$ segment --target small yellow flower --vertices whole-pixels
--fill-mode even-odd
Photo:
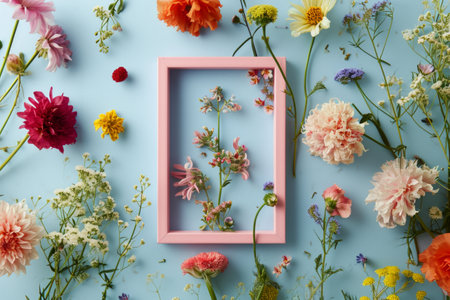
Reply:
[[[248,9],[247,14],[247,19],[250,25],[254,21],[257,25],[261,25],[264,26],[270,23],[272,23],[276,21],[278,12],[277,8],[271,5],[255,5]]]
[[[388,300],[398,300],[400,299],[397,295],[393,294],[389,295],[385,298]]]
[[[365,278],[362,284],[363,286],[367,286],[375,284],[374,283],[374,278],[370,277],[366,277],[368,278]]]
[[[310,32],[313,37],[317,36],[320,32],[321,29],[328,29],[330,26],[330,21],[326,16],[329,11],[335,6],[336,0],[318,0],[314,1],[306,0],[302,0],[304,6],[292,4],[293,8],[290,9],[288,13],[289,17],[288,20],[293,20],[290,26],[292,36],[297,37],[303,33]]]
[[[422,275],[418,273],[414,273],[412,276],[412,278],[415,282],[420,283],[424,283],[424,277]]]
[[[372,300],[370,298],[366,296],[363,296],[358,299],[360,300]]]
[[[385,269],[387,268],[383,268],[375,270],[375,273],[380,277],[382,277],[388,274],[387,270]]]
[[[385,268],[388,274],[398,275],[400,273],[400,269],[396,266],[386,266]]]
[[[423,300],[424,298],[427,294],[425,291],[420,291],[420,290],[416,292],[416,299],[419,300]]]
[[[390,287],[395,287],[398,279],[399,279],[398,275],[391,274],[387,274],[383,282],[385,286]]]
[[[407,270],[403,270],[402,273],[405,277],[409,278],[413,276],[413,272],[409,270],[405,269]]]
[[[101,136],[103,139],[106,135],[110,135],[111,140],[114,141],[119,138],[119,133],[124,132],[123,121],[125,119],[118,117],[115,110],[111,110],[105,114],[100,114],[98,119],[94,121],[94,124],[96,131],[101,127],[103,132]]]

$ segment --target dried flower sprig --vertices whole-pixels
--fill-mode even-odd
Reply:
[[[122,32],[122,27],[117,18],[118,15],[125,9],[124,0],[116,0],[110,3],[107,9],[102,6],[98,6],[94,7],[93,11],[95,15],[100,21],[100,26],[99,30],[95,32],[95,36],[99,38],[96,41],[100,49],[99,51],[105,54],[109,52],[109,46],[107,46],[105,42],[113,36],[115,32]]]
[[[221,130],[221,113],[234,112],[241,110],[241,106],[235,102],[235,96],[225,99],[222,87],[216,87],[209,91],[213,94],[209,97],[205,96],[199,99],[201,105],[200,112],[205,113],[213,112],[217,113],[217,130],[203,126],[203,132],[195,131],[194,134],[193,143],[199,148],[207,148],[212,154],[212,158],[209,164],[212,168],[217,168],[219,173],[219,189],[217,201],[213,201],[208,191],[212,187],[206,183],[210,180],[201,170],[195,167],[190,157],[187,158],[187,162],[184,166],[177,164],[173,165],[176,170],[172,172],[172,176],[180,180],[174,183],[174,187],[183,187],[183,190],[177,192],[175,196],[182,196],[182,198],[190,200],[194,194],[204,192],[207,201],[196,200],[195,204],[201,204],[203,215],[201,219],[204,224],[199,228],[202,230],[208,229],[213,230],[218,229],[222,231],[233,231],[234,221],[232,217],[228,215],[233,201],[228,201],[222,202],[222,190],[232,182],[231,174],[240,174],[243,180],[247,180],[250,177],[248,169],[250,165],[250,161],[247,156],[247,147],[244,145],[239,145],[239,136],[233,140],[233,145],[234,151],[228,151],[222,148],[220,136]]]
[[[42,204],[41,198],[31,198],[35,208],[39,212],[38,217],[46,233],[41,242],[41,249],[53,274],[45,285],[39,286],[39,293],[40,299],[61,299],[70,289],[74,285],[74,281],[81,282],[89,277],[88,270],[97,269],[99,275],[103,282],[104,289],[102,293],[102,299],[106,299],[108,290],[113,288],[113,280],[124,270],[136,261],[136,257],[131,254],[131,250],[143,245],[145,241],[135,242],[143,227],[141,209],[151,204],[146,199],[144,193],[149,186],[148,178],[141,175],[139,187],[135,186],[137,193],[133,198],[132,203],[136,203],[138,207],[137,213],[130,218],[134,225],[131,233],[125,234],[128,223],[119,219],[119,212],[115,210],[116,205],[115,201],[111,196],[111,186],[106,179],[105,167],[111,163],[109,155],[105,155],[104,159],[99,161],[91,160],[89,153],[84,153],[84,166],[77,166],[78,182],[64,189],[55,190],[55,197]],[[117,222],[119,238],[116,252],[117,256],[113,268],[109,264],[110,260],[108,257],[110,245],[104,230],[106,225],[111,222]],[[48,204],[59,221],[53,232],[47,223],[47,216],[42,211]],[[133,213],[132,209],[126,206],[125,210],[131,215]]]

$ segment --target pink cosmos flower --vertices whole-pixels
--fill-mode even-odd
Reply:
[[[439,173],[436,167],[431,169],[425,165],[421,167],[417,166],[417,161],[408,161],[403,158],[397,159],[386,162],[381,168],[383,172],[377,172],[373,177],[373,182],[374,188],[368,192],[370,193],[365,200],[366,204],[370,202],[375,202],[374,210],[378,212],[377,220],[381,227],[393,228],[397,225],[404,225],[406,221],[406,215],[413,216],[417,213],[415,207],[415,201],[429,192],[435,194],[438,190],[434,190],[432,185],[436,183],[436,179]]]
[[[364,127],[367,123],[360,124],[356,118],[353,119],[354,111],[349,103],[345,103],[339,100],[335,101],[331,100],[327,103],[322,104],[322,107],[313,109],[306,121],[303,130],[305,137],[302,142],[309,146],[309,150],[312,155],[319,156],[325,161],[331,164],[337,164],[341,163],[348,164],[353,163],[355,153],[360,157],[365,150],[361,142],[364,132]]]
[[[183,272],[183,275],[188,274],[194,277],[199,278],[203,278],[203,275],[206,275],[210,277],[214,277],[225,270],[229,264],[227,257],[217,252],[204,252],[192,257],[187,259],[182,263],[181,268]]]
[[[202,172],[197,168],[193,168],[193,163],[190,157],[188,155],[187,160],[184,166],[177,164],[174,165],[174,168],[181,171],[174,171],[170,174],[174,177],[181,180],[173,184],[176,187],[186,187],[182,191],[178,192],[175,196],[182,196],[182,199],[186,199],[190,200],[194,192],[200,193],[200,188],[204,187],[205,182],[204,181],[204,177]]]
[[[339,187],[335,184],[328,188],[323,192],[322,196],[326,203],[327,210],[331,216],[339,216],[343,218],[347,218],[351,215],[351,210],[352,200],[344,196],[345,191]]]
[[[34,92],[35,99],[29,98],[30,104],[24,103],[25,111],[16,114],[25,120],[23,124],[20,128],[24,128],[28,130],[29,139],[28,143],[35,145],[39,149],[55,148],[64,153],[63,145],[74,144],[78,135],[75,129],[77,112],[73,111],[73,106],[69,105],[69,98],[62,95],[53,97],[51,87],[50,92],[50,99],[45,96],[42,92]]]
[[[43,234],[42,228],[36,224],[36,218],[34,214],[29,213],[29,209],[23,202],[10,205],[6,202],[0,200],[0,276],[7,274],[18,273],[26,273],[25,266],[29,265],[31,260],[39,258],[35,247],[39,242]]]
[[[30,33],[36,32],[43,35],[46,31],[48,26],[53,23],[54,18],[52,12],[55,10],[52,2],[45,3],[45,0],[0,0],[0,1],[8,4],[14,8],[13,18],[17,20],[25,20],[30,23]]]
[[[63,32],[62,28],[57,25],[49,26],[45,33],[43,35],[38,41],[36,50],[39,51],[39,56],[46,58],[48,57],[49,63],[47,66],[46,70],[51,72],[55,71],[58,67],[62,66],[66,67],[67,62],[71,61],[71,57],[72,53],[69,47],[70,42],[66,39],[66,35]]]

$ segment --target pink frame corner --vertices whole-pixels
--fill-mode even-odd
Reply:
[[[285,84],[282,75],[273,59],[269,57],[176,57],[178,58],[160,57],[158,61],[158,136],[157,140],[158,158],[157,209],[157,243],[174,244],[252,244],[252,231],[219,232],[213,231],[170,231],[170,224],[170,150],[170,84],[169,79],[170,69],[261,69],[265,68],[274,70],[274,182],[275,188],[274,192],[278,197],[278,204],[274,209],[274,225],[272,231],[256,231],[256,243],[275,244],[285,243],[286,221],[285,223],[286,200],[285,187],[286,183],[285,148],[286,115]],[[286,61],[285,57],[278,57],[279,62],[284,71],[286,68]]]

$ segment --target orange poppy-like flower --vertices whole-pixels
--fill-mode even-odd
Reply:
[[[425,274],[426,279],[429,281],[436,281],[439,286],[448,293],[450,293],[450,233],[446,233],[435,237],[429,247],[419,255],[419,261],[423,263],[421,270],[421,272]]]
[[[212,30],[216,29],[221,18],[220,8],[222,5],[219,0],[157,0],[158,18],[163,21],[169,26],[177,27],[177,29],[183,32],[188,31],[195,36],[199,36],[201,27],[208,27]]]

